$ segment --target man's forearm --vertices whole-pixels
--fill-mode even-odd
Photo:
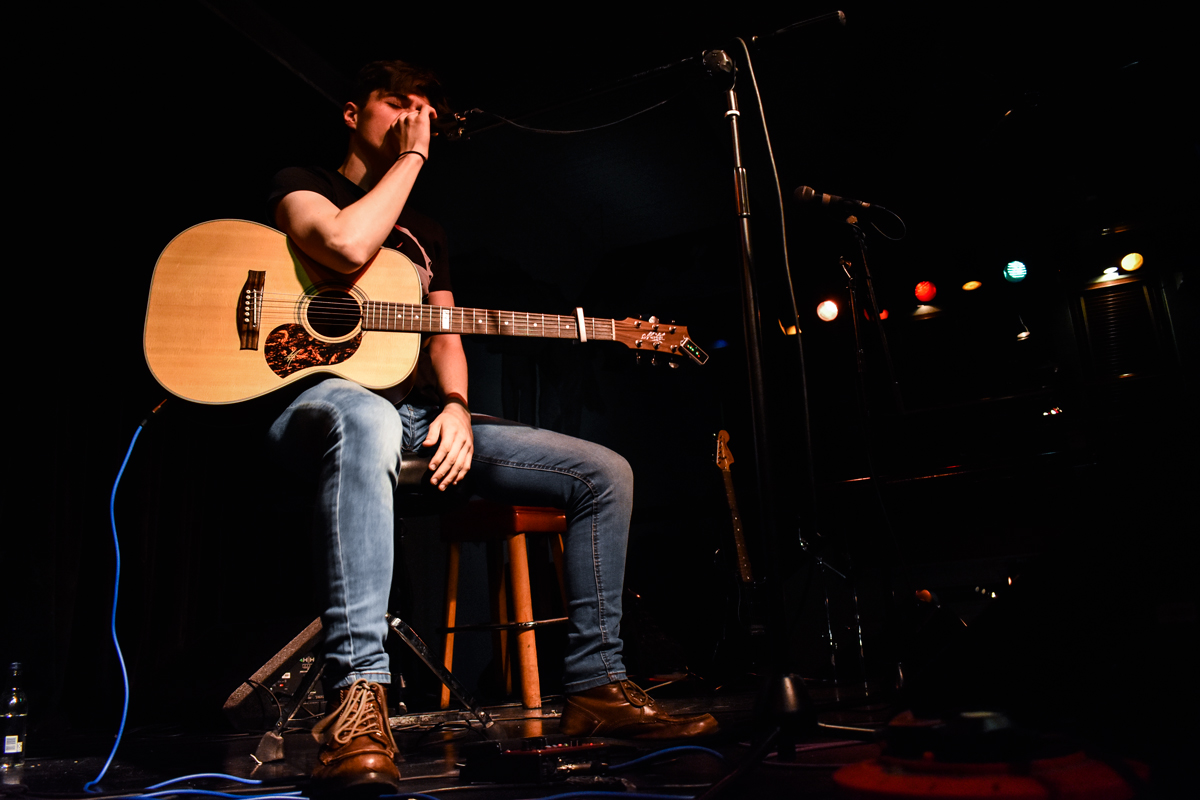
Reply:
[[[430,358],[437,381],[437,389],[443,404],[458,403],[469,411],[468,390],[468,370],[460,336],[456,334],[439,334],[432,337],[429,349]]]

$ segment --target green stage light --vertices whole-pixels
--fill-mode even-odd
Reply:
[[[1027,275],[1027,267],[1022,261],[1011,261],[1006,266],[1004,270],[1004,276],[1006,280],[1012,283],[1016,283],[1024,280]]]

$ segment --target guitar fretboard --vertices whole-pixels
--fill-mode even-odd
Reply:
[[[454,307],[447,307],[374,301],[367,301],[362,304],[362,321],[364,330],[377,331],[472,334],[579,339],[577,319],[572,316]],[[583,317],[584,332],[587,339],[616,340],[616,320]]]

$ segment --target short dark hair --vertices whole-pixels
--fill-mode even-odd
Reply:
[[[372,62],[361,68],[354,82],[351,100],[361,108],[369,100],[371,93],[378,90],[402,96],[413,94],[422,96],[429,100],[439,114],[449,119],[453,116],[440,80],[431,70],[397,60]]]

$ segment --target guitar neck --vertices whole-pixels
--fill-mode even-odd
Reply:
[[[363,330],[429,333],[448,333],[515,336],[522,337],[579,339],[579,323],[577,317],[560,315],[373,301],[363,302],[362,320]],[[613,319],[582,317],[584,339],[616,340],[617,321]]]
[[[733,484],[731,472],[725,468],[722,472],[725,488],[727,501],[730,509],[735,542],[735,550],[737,558],[737,568],[740,581],[744,584],[750,584],[754,582],[753,570],[749,557]]]

